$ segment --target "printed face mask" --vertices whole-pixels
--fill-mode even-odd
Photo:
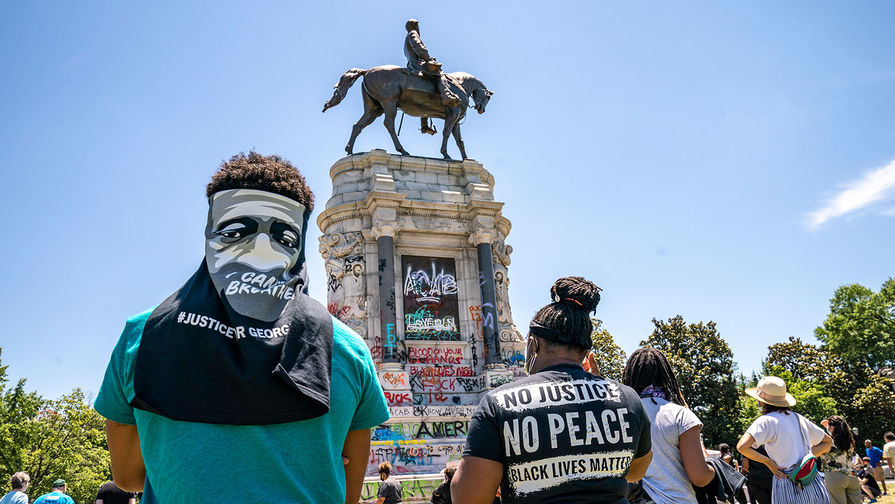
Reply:
[[[305,207],[292,199],[265,191],[245,189],[233,189],[215,193],[211,198],[206,232],[206,265],[216,290],[235,312],[246,317],[264,321],[275,321],[295,292],[303,246],[302,242]]]

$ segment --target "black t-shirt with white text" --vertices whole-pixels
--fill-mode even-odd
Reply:
[[[625,504],[626,475],[633,459],[646,455],[650,450],[650,423],[638,394],[630,388],[615,381],[592,375],[579,366],[558,365],[493,390],[483,397],[471,419],[464,454],[500,462],[504,465],[501,493],[503,504],[542,502],[577,502]]]

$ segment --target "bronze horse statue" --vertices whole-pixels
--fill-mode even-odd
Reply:
[[[364,112],[360,119],[353,125],[351,136],[345,149],[348,154],[352,154],[355,141],[360,132],[380,115],[385,114],[384,124],[392,139],[395,147],[402,155],[409,155],[399,141],[395,128],[395,120],[398,109],[411,116],[444,119],[441,152],[445,159],[451,159],[447,152],[448,135],[453,134],[463,160],[467,158],[460,130],[460,122],[465,116],[467,108],[474,107],[479,114],[483,114],[492,94],[480,80],[468,73],[458,72],[447,74],[450,80],[452,91],[460,97],[459,106],[444,106],[434,82],[424,77],[408,73],[405,68],[392,65],[372,67],[366,70],[354,68],[343,74],[335,88],[333,95],[324,105],[323,112],[339,104],[357,79],[363,76],[362,89]]]

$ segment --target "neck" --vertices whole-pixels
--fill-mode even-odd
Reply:
[[[546,368],[558,365],[572,365],[581,367],[581,361],[582,360],[563,355],[561,356],[548,354],[544,355],[539,354],[536,361],[536,369],[532,371],[534,373],[538,372]]]

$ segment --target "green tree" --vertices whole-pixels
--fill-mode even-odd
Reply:
[[[822,326],[815,328],[815,335],[830,351],[852,363],[865,363],[877,371],[880,367],[895,365],[895,276],[884,282],[878,293],[858,283],[839,287],[830,301],[830,312]]]
[[[46,400],[34,392],[25,392],[25,379],[20,379],[15,386],[7,389],[6,367],[0,367],[0,469],[0,481],[8,481],[12,473],[22,470],[30,474],[32,481],[28,494],[33,498],[50,491],[52,482],[61,477],[69,483],[69,493],[76,502],[92,502],[100,485],[111,478],[110,464],[104,429],[104,420],[92,407],[79,387],[57,400]]]
[[[861,437],[880,439],[885,430],[890,430],[891,419],[895,417],[895,395],[892,380],[873,370],[865,362],[851,362],[840,357],[827,346],[817,346],[805,343],[798,338],[790,338],[788,342],[770,345],[768,357],[763,364],[763,373],[784,377],[789,387],[794,387],[782,373],[788,373],[794,381],[800,383],[798,392],[808,394],[803,399],[798,396],[796,391],[792,391],[798,401],[820,400],[822,394],[828,399],[825,403],[829,404],[853,426],[858,428]],[[829,408],[820,407],[817,412],[829,411]]]
[[[717,331],[716,325],[713,321],[687,324],[678,314],[667,321],[652,319],[655,327],[648,340],[641,342],[641,346],[651,346],[664,352],[675,371],[683,393],[690,407],[703,423],[703,434],[707,444],[716,445],[722,442],[735,442],[741,432],[737,432],[738,395],[734,372],[733,354],[730,348]]]
[[[593,331],[591,337],[596,361],[599,366],[603,376],[611,379],[620,380],[627,359],[626,354],[623,349],[616,344],[612,336],[608,330],[602,327],[602,321],[592,317]]]
[[[735,424],[735,430],[740,437],[745,432],[755,419],[759,417],[761,413],[757,401],[753,398],[745,393],[745,388],[755,387],[759,379],[757,375],[753,373],[750,379],[740,375],[737,385],[738,391],[738,395],[737,414]],[[740,438],[736,437],[737,441]]]

